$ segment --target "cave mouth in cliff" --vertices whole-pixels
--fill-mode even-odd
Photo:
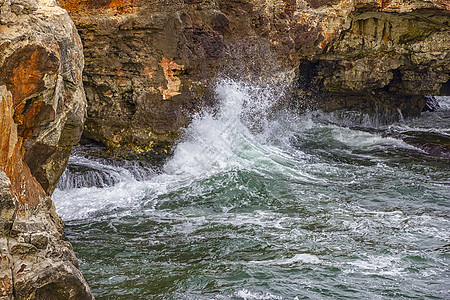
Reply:
[[[446,83],[442,84],[442,86],[440,90],[440,93],[441,95],[450,96],[450,81],[449,79]]]
[[[92,138],[89,137],[83,134],[82,135],[80,139],[79,144],[79,145],[83,146],[87,146],[91,145],[95,147],[102,148],[106,149],[108,147],[104,143],[96,139]]]

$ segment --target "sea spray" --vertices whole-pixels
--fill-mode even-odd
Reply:
[[[256,86],[242,81],[238,82],[230,79],[224,79],[217,82],[215,90],[219,103],[219,109],[215,112],[206,111],[196,116],[189,127],[184,131],[183,138],[177,145],[172,159],[168,161],[164,168],[165,172],[169,174],[186,172],[195,175],[209,175],[213,172],[218,172],[234,168],[244,167],[249,162],[245,156],[257,155],[261,140],[257,142],[257,136],[263,136],[270,124],[270,117],[273,113],[278,100],[283,96],[283,91],[269,86]]]

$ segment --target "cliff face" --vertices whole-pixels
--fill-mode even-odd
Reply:
[[[81,42],[74,26],[66,12],[51,0],[31,0],[11,1],[7,0],[0,3],[0,195],[0,296],[5,299],[92,299],[90,290],[78,269],[78,264],[70,244],[63,240],[63,223],[57,215],[50,196],[66,166],[72,147],[80,138],[86,112],[86,104],[82,82],[83,56]]]
[[[127,156],[151,151],[161,153],[167,152],[180,128],[188,124],[190,115],[201,100],[194,96],[203,93],[203,87],[197,82],[197,78],[207,76],[211,66],[217,65],[217,59],[225,46],[223,35],[228,29],[228,20],[218,9],[214,1],[194,1],[190,4],[186,4],[182,1],[91,1],[70,1],[59,1],[63,7],[68,10],[78,29],[84,44],[85,61],[84,84],[89,105],[84,137],[106,144],[115,154]]]
[[[82,1],[60,0],[62,7],[68,10],[78,29],[83,42],[86,63],[83,80],[89,105],[84,137],[105,144],[113,154],[128,157],[159,153],[168,153],[181,128],[189,123],[191,115],[210,102],[212,78],[226,67],[238,64],[237,69],[264,67],[265,61],[259,57],[259,52],[274,46],[276,57],[285,66],[292,67],[297,59],[292,39],[287,30],[293,21],[288,18],[292,14],[290,1],[275,1],[267,5],[259,1],[174,0],[170,1]],[[279,25],[279,32],[272,29]],[[277,15],[274,20],[272,8]]]
[[[330,111],[342,108],[372,114],[377,114],[382,118],[394,120],[399,117],[399,111],[404,116],[418,116],[426,103],[425,95],[448,95],[450,90],[450,4],[446,1],[406,1],[399,0],[374,2],[366,1],[358,1],[346,20],[336,38],[327,43],[323,50],[312,57],[302,59],[298,71],[298,95],[308,107],[308,92],[316,95],[315,107]]]
[[[85,47],[86,66],[83,78],[89,105],[84,137],[107,145],[114,154],[137,156],[150,152],[167,152],[182,127],[189,123],[189,117],[203,105],[208,105],[211,80],[217,73],[236,64],[237,73],[253,69],[259,71],[267,65],[264,49],[269,49],[275,62],[286,70],[296,70],[294,98],[300,103],[301,108],[321,108],[329,111],[342,108],[375,114],[379,111],[397,114],[397,108],[405,115],[417,115],[425,103],[423,96],[429,94],[449,94],[449,3],[444,0],[413,1],[399,0],[238,0],[110,1],[84,1],[60,0],[61,4],[70,14],[78,28]]]

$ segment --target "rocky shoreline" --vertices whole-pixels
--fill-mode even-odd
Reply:
[[[387,123],[402,117],[416,117],[427,105],[427,95],[450,95],[450,4],[444,0],[409,1],[329,0],[173,0],[142,1],[138,0],[99,1],[47,0],[5,0],[0,3],[0,146],[1,233],[0,294],[1,299],[93,299],[90,289],[78,269],[77,261],[69,243],[63,240],[63,223],[56,214],[51,196],[66,165],[73,146],[81,141],[106,146],[105,156],[127,158],[152,158],[169,154],[182,129],[188,125],[193,115],[205,106],[212,106],[214,78],[222,73],[228,76],[269,76],[281,71],[293,75],[284,77],[291,94],[287,104],[300,110],[317,109],[328,111],[342,110],[381,116]],[[439,148],[440,137],[433,136],[427,150],[436,153],[448,153],[448,138],[444,148]],[[406,132],[401,138],[416,145],[424,136]]]

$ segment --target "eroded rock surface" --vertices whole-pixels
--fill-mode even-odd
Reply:
[[[329,111],[339,109],[354,110],[396,118],[400,112],[405,116],[418,115],[425,104],[424,95],[449,94],[449,3],[445,0],[235,0],[229,0],[85,1],[60,0],[61,5],[68,10],[78,28],[85,47],[86,66],[84,80],[89,106],[85,137],[106,145],[115,155],[134,156],[151,152],[166,153],[183,126],[187,125],[192,114],[208,103],[211,80],[226,67],[244,75],[267,65],[266,56],[260,54],[258,49],[269,49],[277,64],[289,72],[296,70],[296,79],[291,83],[296,90],[294,97],[300,104],[300,108],[319,108]],[[274,72],[267,68],[266,73]]]
[[[5,0],[0,3],[0,206],[0,298],[5,299],[93,299],[90,290],[78,269],[78,264],[70,244],[63,240],[63,223],[56,213],[50,197],[65,167],[73,145],[79,141],[86,113],[86,104],[82,82],[83,58],[81,41],[73,24],[66,12],[52,0]]]
[[[182,1],[81,1],[60,1],[62,6],[68,10],[77,26],[84,44],[86,65],[84,75],[84,85],[89,102],[88,115],[84,136],[107,145],[115,154],[126,156],[151,152],[165,153],[178,135],[180,128],[188,124],[190,115],[201,101],[195,96],[203,94],[203,87],[196,79],[207,75],[209,66],[217,64],[217,59],[225,46],[222,33],[228,30],[228,21],[212,1],[189,1],[193,4],[186,4]]]
[[[418,116],[426,104],[426,95],[449,95],[450,83],[450,4],[446,1],[361,1],[356,1],[355,7],[349,14],[337,38],[327,43],[324,50],[311,57],[302,59],[299,70],[299,94],[301,99],[305,91],[317,95],[315,106],[330,111],[343,108],[373,114],[377,114],[386,119],[394,120],[399,117]]]

